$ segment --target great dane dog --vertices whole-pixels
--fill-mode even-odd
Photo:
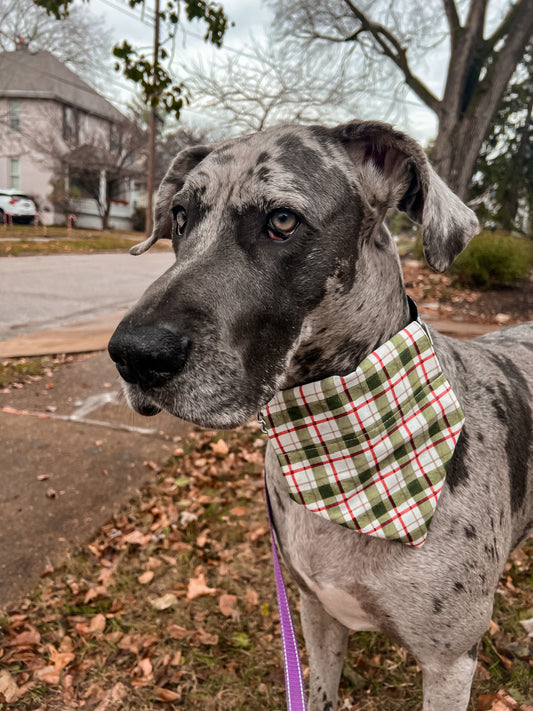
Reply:
[[[173,161],[158,191],[152,236],[131,251],[141,254],[160,238],[172,239],[176,262],[153,283],[116,329],[109,346],[132,408],[147,416],[163,410],[207,428],[231,428],[245,423],[279,391],[330,376],[351,373],[364,358],[407,324],[411,318],[396,246],[383,222],[389,208],[399,208],[420,225],[426,261],[437,271],[445,271],[479,228],[475,216],[435,173],[417,142],[381,122],[353,121],[333,128],[284,125],[214,145],[186,148]],[[337,709],[338,686],[349,630],[382,630],[396,639],[416,657],[423,671],[424,711],[463,711],[467,708],[480,640],[489,623],[497,584],[508,554],[532,530],[532,456],[533,324],[523,324],[463,343],[430,330],[438,360],[461,405],[466,418],[425,543],[417,548],[353,531],[323,519],[292,500],[271,445],[266,452],[266,474],[277,541],[282,557],[301,593],[301,617],[310,666],[310,711]]]

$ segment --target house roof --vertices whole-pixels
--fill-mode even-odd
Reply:
[[[124,116],[108,101],[99,94],[50,52],[42,50],[34,52],[25,47],[11,52],[0,52],[0,98],[21,99],[51,99],[83,110],[94,115],[116,122],[124,120]]]

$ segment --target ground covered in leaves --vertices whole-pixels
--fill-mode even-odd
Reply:
[[[5,711],[64,711],[68,709],[141,711],[151,709],[201,709],[205,711],[264,711],[285,708],[280,635],[262,480],[264,438],[254,426],[235,432],[196,432],[188,442],[178,442],[172,460],[161,469],[148,461],[153,481],[84,548],[73,555],[62,568],[43,571],[42,583],[20,604],[5,611],[0,620],[0,710]],[[496,600],[494,622],[484,639],[470,708],[485,711],[531,710],[526,701],[533,698],[533,665],[525,621],[533,617],[533,545],[527,544],[513,554],[506,568]],[[421,707],[421,677],[414,659],[382,634],[361,633],[352,635],[341,686],[341,707],[353,711],[407,711]],[[289,590],[294,611],[297,607],[297,595]]]

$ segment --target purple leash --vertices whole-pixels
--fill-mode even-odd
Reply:
[[[282,572],[277,552],[273,529],[270,501],[265,476],[265,488],[267,507],[269,517],[277,595],[280,619],[280,624],[284,663],[284,668],[288,711],[306,711],[307,707],[300,656]]]

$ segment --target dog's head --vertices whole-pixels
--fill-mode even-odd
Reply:
[[[171,238],[177,261],[148,290],[119,325],[108,347],[125,382],[129,403],[142,414],[154,414],[162,408],[184,419],[209,427],[231,427],[243,423],[280,389],[289,385],[353,369],[359,360],[407,322],[407,306],[396,250],[383,222],[388,209],[396,206],[421,225],[425,255],[431,267],[443,272],[478,229],[475,216],[434,173],[418,143],[382,123],[355,121],[335,128],[283,126],[209,147],[186,148],[174,159],[158,191],[152,236],[131,251],[139,255],[161,238]]]

